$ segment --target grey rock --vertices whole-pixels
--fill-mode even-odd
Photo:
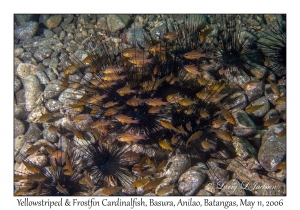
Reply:
[[[271,88],[271,85],[270,84],[266,84],[265,87],[265,95],[270,102],[274,105],[276,105],[276,102],[275,101],[280,97],[274,93]]]
[[[25,140],[24,135],[21,135],[14,138],[14,156],[17,156],[21,149],[25,143]]]
[[[248,97],[249,101],[251,101],[255,100],[259,98],[263,95],[264,90],[264,86],[262,82],[260,81],[251,81],[247,83],[246,83],[244,87],[245,93]]]
[[[242,185],[239,181],[235,179],[231,179],[225,186],[224,185],[221,191],[219,192],[224,193],[228,196],[232,196],[233,195],[238,196],[242,196],[246,195],[246,193],[242,187]]]
[[[187,196],[195,195],[198,190],[204,181],[207,175],[198,170],[193,167],[189,169],[186,172],[181,175],[178,181],[178,189],[181,194]]]
[[[286,155],[286,136],[281,137],[277,135],[285,128],[282,124],[277,124],[268,127],[268,130],[264,135],[262,139],[262,144],[259,150],[258,157],[258,159],[261,165],[268,171],[277,171],[276,166],[282,162]]]
[[[24,49],[22,48],[15,48],[14,51],[14,55],[15,57],[19,57],[24,51]]]
[[[53,16],[48,19],[47,20],[45,24],[49,29],[52,29],[57,27],[57,25],[58,27],[62,19],[62,15],[55,15]]]
[[[206,19],[205,15],[199,14],[194,14],[186,16],[185,21],[185,25],[186,23],[187,27],[191,27],[195,26],[195,24],[199,26],[199,28],[203,28],[207,25],[209,25]]]
[[[62,86],[62,81],[58,80],[54,80],[50,82],[46,87],[44,91],[44,98],[47,99],[48,99],[56,97],[63,91]]]
[[[48,162],[48,159],[46,155],[44,154],[40,154],[36,153],[38,154],[33,154],[29,156],[28,156],[26,160],[27,160],[36,166],[41,168],[46,166]]]
[[[64,104],[69,104],[67,103],[72,104],[77,103],[77,100],[84,96],[85,94],[85,90],[82,88],[81,88],[77,90],[75,90],[71,88],[66,88],[60,95],[58,99],[58,100]]]
[[[235,149],[236,154],[243,159],[250,157],[250,156],[257,157],[257,152],[255,148],[249,143],[249,141],[243,138],[234,136],[231,138],[233,139],[232,143]]]
[[[233,128],[233,132],[238,136],[248,136],[252,135],[256,133],[256,127],[254,123],[247,114],[247,113],[242,110],[238,109],[234,109],[233,111],[232,109],[232,114],[235,119],[236,123]]]
[[[55,134],[49,131],[48,128],[45,128],[42,133],[43,133],[43,138],[48,140],[49,142],[56,143],[58,141],[58,137],[57,134]]]
[[[45,104],[46,108],[51,112],[55,112],[60,110],[61,109],[63,104],[62,103],[58,101],[53,99],[49,99]]]
[[[46,38],[38,37],[35,39],[31,39],[23,41],[23,48],[27,49],[31,48],[42,47],[46,47],[50,46],[57,47],[62,47],[62,43],[56,38]]]
[[[230,162],[226,168],[226,170],[233,172],[235,172],[237,168],[242,167],[244,167],[250,170],[258,170],[262,169],[262,167],[256,158],[256,157],[253,157],[253,156],[246,159],[242,159],[241,157],[236,157],[230,161]]]
[[[28,111],[32,111],[36,105],[37,100],[40,98],[42,92],[39,79],[36,76],[32,75],[28,75],[23,81],[23,83],[25,91],[26,109]]]
[[[179,176],[189,168],[191,164],[191,161],[189,156],[185,154],[178,154],[180,155],[175,155],[170,158],[169,158],[168,162],[166,166],[166,169],[165,176],[170,179],[169,180],[170,183],[174,183],[179,177]]]
[[[46,107],[42,104],[37,106],[29,113],[27,121],[30,122],[37,122],[38,120],[42,115],[47,113],[47,111]]]
[[[48,59],[44,59],[43,61],[43,65],[46,67],[48,67],[50,62],[50,61],[49,57]]]
[[[148,33],[142,28],[133,28],[135,29],[131,29],[127,32],[122,35],[122,40],[123,38],[124,43],[129,44],[129,45],[139,47],[137,46],[146,47],[146,41],[147,40],[150,40],[150,37]],[[144,39],[146,38],[146,40]]]
[[[29,22],[24,23],[19,26],[15,28],[14,32],[14,36],[15,38],[23,40],[30,39],[35,35],[38,29],[38,23],[36,22],[31,21]]]
[[[23,105],[14,105],[14,117],[18,119],[24,120],[26,119],[28,114],[25,109],[25,106]]]
[[[34,57],[38,60],[41,61],[46,58],[47,58],[51,55],[52,51],[53,50],[47,47],[42,47],[44,48],[41,48],[35,51],[37,52],[34,53]]]
[[[167,26],[165,21],[161,21],[157,23],[155,27],[150,30],[150,34],[153,39],[157,40],[162,39],[167,32]]]
[[[58,65],[58,58],[52,58],[49,63],[49,68],[56,69]]]
[[[229,174],[227,170],[220,168],[216,162],[209,161],[207,164],[209,165],[209,170],[206,170],[206,172],[209,178],[209,180],[217,186],[224,186],[229,180]],[[205,172],[204,170],[203,172]]]
[[[32,53],[30,52],[24,52],[20,55],[20,59],[24,61],[25,63],[37,65],[37,63],[36,59],[32,57]]]
[[[14,137],[19,136],[25,133],[25,127],[24,123],[20,120],[15,118],[14,121]]]
[[[63,22],[61,24],[62,29],[63,28],[67,26],[67,25],[71,23],[74,17],[74,15],[68,15],[68,16],[64,18]]]
[[[279,104],[278,103],[275,107],[275,109],[280,113],[286,112],[286,102],[283,103]]]
[[[264,116],[263,121],[265,122],[271,118],[279,116],[278,112],[274,109],[272,109]],[[276,124],[279,120],[279,119],[274,123]]]
[[[250,71],[257,79],[261,79],[266,75],[268,71],[266,67],[264,66],[262,66],[255,64],[252,63],[252,67],[251,67]]]
[[[245,108],[249,108],[253,106],[259,105],[263,105],[263,106],[256,110],[256,111],[248,113],[248,115],[256,117],[261,117],[265,116],[270,109],[270,105],[268,99],[267,100],[266,96],[264,96],[254,101],[248,106]]]
[[[56,34],[52,31],[48,29],[45,29],[43,33],[44,33],[45,38],[49,39],[54,37],[55,35]]]
[[[37,20],[36,15],[32,14],[15,14],[14,16],[15,20],[14,18],[15,23],[17,23],[19,25],[23,24],[27,22],[36,20],[36,18]]]
[[[46,22],[50,17],[50,15],[48,14],[41,14],[39,18],[39,22],[45,24],[46,24]]]
[[[36,73],[38,69],[36,65],[24,63],[20,63],[18,66],[17,71],[18,76],[22,79],[26,79],[24,78],[28,76],[28,75]]]
[[[18,66],[23,62],[18,58],[14,57],[14,72],[16,76],[17,74],[17,70]]]
[[[35,75],[39,78],[40,82],[40,83],[45,85],[49,83],[50,81],[46,74],[44,73],[46,72],[41,71],[37,71]]]
[[[16,99],[18,105],[24,105],[25,107],[25,91],[26,90],[23,89],[19,90],[19,91],[15,93]]]
[[[240,92],[238,92],[231,95],[224,101],[223,105],[225,109],[229,110],[234,108],[243,109],[246,107],[248,102],[247,97],[244,93]]]
[[[50,80],[52,81],[56,79],[57,77],[57,76],[53,71],[51,68],[47,68],[46,67],[45,72]]]
[[[97,22],[97,27],[101,30],[106,30],[104,31],[108,30],[108,27],[106,17],[101,17]]]
[[[107,23],[108,27],[111,32],[116,32],[126,27],[130,20],[130,16],[126,14],[121,14],[119,15],[109,15],[107,19]]]
[[[213,196],[213,193],[210,192],[204,189],[202,189],[195,195],[198,196]]]
[[[20,79],[18,79],[15,75],[14,80],[14,92],[15,92],[19,91],[22,85],[22,83]]]
[[[26,133],[25,134],[25,141],[29,143],[31,143],[35,142],[40,139],[42,131],[41,133],[41,131],[36,124],[32,123],[30,123],[30,125]]]
[[[269,176],[276,179],[282,181],[282,183],[285,179],[286,181],[286,169],[282,169],[277,172],[268,172],[268,176]]]

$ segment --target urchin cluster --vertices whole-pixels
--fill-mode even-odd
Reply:
[[[272,35],[276,33],[283,34],[282,30],[275,31],[271,29],[260,38],[244,31],[238,21],[237,16],[223,16],[219,28],[201,27],[195,23],[187,22],[184,28],[178,28],[154,39],[145,39],[145,48],[138,45],[122,49],[116,47],[114,43],[108,42],[104,36],[95,34],[86,41],[86,56],[81,58],[63,51],[61,56],[66,56],[64,72],[62,76],[64,91],[74,92],[80,90],[81,94],[68,98],[64,108],[69,112],[67,130],[72,132],[76,147],[74,151],[77,155],[73,162],[79,165],[76,170],[81,176],[75,180],[81,183],[91,192],[98,187],[130,186],[136,179],[135,175],[142,176],[141,170],[145,164],[154,169],[146,151],[141,152],[143,157],[140,161],[132,152],[135,145],[153,146],[172,156],[173,152],[188,153],[193,162],[201,161],[206,162],[211,158],[217,158],[223,160],[235,157],[232,141],[233,127],[236,122],[231,112],[226,106],[236,99],[228,97],[243,90],[244,85],[252,79],[253,75],[258,80],[266,77],[265,69],[270,68],[275,72],[283,69],[285,56],[285,44],[281,46],[285,35]],[[43,185],[46,194],[67,194],[63,187],[68,186],[69,181],[64,181],[64,185],[55,183],[60,181],[63,173],[62,168],[57,168],[58,178],[54,175],[47,175],[48,179],[55,180],[48,184]],[[168,160],[167,154],[160,157],[150,157],[154,163]],[[270,57],[274,65],[264,66],[263,61],[266,57]],[[90,134],[95,137],[95,141],[89,141],[86,137]],[[78,77],[76,82],[70,79]],[[149,170],[150,175],[156,172]],[[212,167],[208,161],[207,166]],[[81,187],[80,192],[85,191]],[[238,102],[235,107],[239,106]]]

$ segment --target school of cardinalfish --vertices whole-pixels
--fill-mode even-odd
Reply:
[[[70,81],[70,75],[76,74],[77,69],[76,65],[72,65],[64,71],[65,76],[61,87],[63,91],[69,88],[78,89],[82,86],[86,93],[78,100],[66,105],[67,109],[74,110],[78,115],[67,117],[71,124],[68,129],[76,138],[84,141],[83,146],[89,147],[85,139],[85,133],[77,128],[82,123],[88,124],[92,132],[97,133],[99,143],[107,144],[106,139],[111,138],[113,132],[118,134],[113,137],[115,142],[131,145],[138,143],[149,142],[152,137],[148,130],[155,132],[165,131],[156,142],[159,149],[167,154],[172,154],[183,142],[184,148],[191,148],[195,146],[205,152],[217,151],[218,143],[223,141],[229,144],[233,141],[233,132],[228,128],[236,125],[237,123],[232,111],[222,104],[237,88],[224,82],[205,77],[205,71],[214,65],[214,61],[208,62],[211,64],[198,64],[201,59],[209,60],[211,55],[207,52],[202,52],[198,50],[193,50],[183,53],[182,57],[188,64],[181,66],[179,72],[167,74],[164,69],[159,69],[157,64],[164,61],[169,57],[168,52],[170,43],[175,43],[179,36],[178,32],[169,32],[164,37],[164,41],[149,47],[148,51],[138,48],[127,48],[122,51],[122,57],[125,65],[107,64],[99,67],[98,58],[96,54],[91,53],[82,61],[89,69],[93,77],[86,86]],[[93,176],[86,171],[79,175],[71,156],[55,147],[51,147],[45,143],[33,145],[25,151],[27,155],[34,154],[44,149],[50,157],[51,170],[57,173],[56,168],[60,168],[60,176],[72,177],[76,183],[85,186],[83,195],[93,195],[99,186],[93,180]],[[177,185],[159,186],[166,177],[162,174],[166,170],[167,160],[155,160],[155,158],[144,155],[137,163],[132,166],[132,172],[135,178],[130,187],[141,188],[145,191],[152,190],[160,186],[155,194],[164,195],[173,191]],[[49,177],[41,169],[26,161],[21,161],[28,172],[15,174],[15,181],[26,180],[38,183],[34,195],[44,195]],[[61,113],[44,113],[35,120],[39,123],[50,123],[48,130],[53,134],[63,136],[59,127],[51,123],[63,117]],[[113,176],[107,178],[107,186],[102,188],[102,194],[107,196],[115,194],[123,190],[127,186],[119,186],[122,182],[117,178]],[[280,89],[276,83],[269,79],[267,81],[271,86],[272,91],[277,97],[276,104],[280,105],[287,102],[285,96],[280,97]],[[60,195],[72,195],[66,185],[57,181],[55,188]],[[268,127],[278,122],[283,116],[274,116],[264,122],[263,126]],[[16,190],[15,195],[22,195],[35,187],[27,185]],[[202,43],[213,29],[205,27],[198,40]],[[245,109],[245,113],[252,113],[262,108],[264,104],[250,106]],[[180,115],[184,122],[179,122],[166,115],[174,112]],[[184,89],[185,91],[168,91],[172,85]],[[197,87],[188,94],[186,87],[191,83]],[[277,136],[284,137],[286,133],[285,127]],[[281,170],[285,168],[285,160],[276,169]],[[156,93],[160,91],[165,91],[164,95]],[[75,180],[74,174],[78,175]],[[128,81],[129,77],[132,81]]]

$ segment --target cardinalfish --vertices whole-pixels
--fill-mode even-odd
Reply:
[[[211,93],[211,92],[206,90],[202,90],[201,92],[196,93],[196,97],[202,100],[204,100],[208,98]]]
[[[152,64],[154,60],[153,58],[147,59],[139,57],[134,57],[136,58],[132,58],[128,59],[129,62],[137,66],[137,67],[141,67],[147,64]]]
[[[77,123],[82,121],[87,120],[89,119],[89,115],[83,114],[79,114],[81,115],[77,115],[73,120],[73,122]]]
[[[23,160],[22,161],[23,165],[25,166],[27,170],[28,170],[32,173],[38,173],[41,171],[32,164]]]
[[[270,126],[277,122],[281,117],[281,114],[280,116],[268,117],[270,118],[266,121],[265,121],[263,125],[266,126]]]
[[[173,31],[174,32],[169,32],[163,37],[166,39],[170,40],[171,41],[175,40],[178,36],[178,34],[177,33]]]
[[[98,85],[99,88],[108,88],[118,84],[118,83],[114,81],[110,81],[108,82],[104,82]]]
[[[232,141],[232,137],[231,136],[228,132],[212,128],[208,129],[209,132],[213,132],[220,138],[227,141]]]
[[[166,187],[162,187],[157,191],[157,195],[163,195],[167,193],[168,193],[174,189],[175,185],[173,184],[171,185]]]
[[[120,73],[124,71],[124,68],[122,67],[119,68],[115,66],[110,66],[106,67],[103,71],[104,74]]]
[[[213,28],[209,28],[207,25],[203,30],[204,31],[200,33],[200,37],[199,38],[202,43],[204,40],[205,40],[209,33],[213,31]]]
[[[280,91],[277,85],[273,82],[271,81],[273,80],[268,79],[266,80],[270,83],[272,91],[277,95],[280,95]]]
[[[118,111],[122,108],[118,107],[112,107],[114,108],[110,108],[106,110],[105,109],[104,115],[108,117],[109,116],[116,115],[114,114],[118,113]]]
[[[111,73],[107,74],[104,74],[106,75],[102,77],[101,76],[102,80],[107,81],[114,81],[121,80],[125,80],[126,76],[127,75],[119,75],[115,73]]]
[[[109,96],[106,94],[102,95],[102,96],[98,93],[96,93],[96,94],[92,96],[92,97],[87,100],[87,103],[96,105],[105,98]]]
[[[65,77],[63,79],[62,86],[62,90],[64,90],[68,87],[69,75],[68,73],[66,76],[65,74]]]
[[[64,71],[65,76],[66,75],[68,75],[74,73],[77,69],[77,67],[73,65],[69,67]]]
[[[45,113],[47,114],[43,114],[43,115],[39,117],[38,121],[41,122],[43,122],[48,121],[56,116],[54,115],[58,113]]]
[[[93,123],[92,128],[96,128],[109,126],[113,125],[113,122],[109,121],[97,121]]]
[[[120,135],[118,139],[119,141],[124,142],[128,142],[126,143],[131,144],[133,142],[135,142],[141,140],[146,140],[146,136],[144,135],[137,135],[139,136],[132,134],[128,133],[124,133]]]
[[[166,165],[167,165],[168,161],[167,160],[163,160],[158,166],[156,169],[156,171],[163,170]]]
[[[200,78],[202,74],[200,74],[202,73],[198,71],[198,67],[194,65],[185,65],[184,68],[186,71],[194,75],[198,75]]]
[[[177,78],[172,74],[166,77],[166,82],[167,82],[172,85],[173,84],[179,79]]]
[[[226,121],[228,121],[230,124],[235,125],[236,123],[236,122],[232,114],[221,105],[218,105],[218,106],[220,109]]]
[[[209,113],[205,110],[201,110],[203,111],[200,111],[200,117],[206,119],[210,117]]]
[[[133,120],[132,117],[129,117],[125,115],[119,115],[115,118],[123,124],[139,124],[139,120]]]
[[[177,132],[178,132],[177,128],[176,128],[170,123],[166,121],[161,120],[160,123],[163,127],[174,131]]]
[[[215,128],[219,128],[226,122],[224,120],[220,119],[216,119],[212,121],[212,127]]]
[[[280,170],[286,169],[286,160],[283,161],[275,167]]]
[[[198,83],[203,86],[206,85],[207,85],[208,81],[204,78],[202,77],[198,77],[200,78],[197,78]]]
[[[286,134],[286,127],[284,127],[283,130],[278,133],[278,136],[281,137],[285,136]]]
[[[202,53],[198,51],[194,51],[196,50],[189,52],[184,54],[183,57],[189,60],[199,60],[201,58],[208,58],[209,56],[209,54],[207,53]]]
[[[128,94],[135,93],[136,95],[137,91],[138,90],[132,90],[129,85],[128,85],[124,86],[124,87],[117,90],[116,92],[121,96],[127,95]]]
[[[222,89],[223,90],[224,89],[226,85],[224,84],[226,83],[221,83],[218,82],[214,83],[215,84],[209,86],[208,89],[208,90],[213,91],[217,92],[215,93],[220,93]]]
[[[149,114],[156,114],[160,112],[160,110],[164,107],[151,107],[148,111]]]
[[[134,98],[129,99],[126,103],[127,105],[135,107],[136,106],[138,106],[144,103],[144,99],[136,98],[136,96],[132,97]]]
[[[108,108],[112,107],[119,104],[117,103],[119,102],[108,101],[110,102],[108,102],[104,104],[103,105],[104,108]]]
[[[143,189],[146,190],[150,190],[156,188],[165,178],[166,177],[162,177],[160,178],[156,178],[148,183],[149,184],[145,185]]]
[[[36,145],[32,145],[28,150],[27,148],[26,154],[32,154],[38,151],[42,146],[47,145],[44,143],[43,143]]]
[[[180,105],[185,106],[190,106],[198,103],[197,102],[197,101],[192,100],[188,98],[183,98],[185,99],[181,99],[179,102]]]
[[[140,56],[144,57],[144,55],[148,55],[140,49],[138,48],[126,48],[128,49],[124,49],[122,53],[123,56],[127,58],[137,57],[141,57],[139,56],[137,55],[142,55]]]
[[[162,105],[167,106],[168,104],[168,102],[161,101],[163,100],[160,98],[155,98],[151,99],[145,100],[145,104],[146,103],[151,106],[155,106],[153,107],[158,106],[164,106]]]
[[[182,134],[187,135],[187,133],[184,129],[182,125],[181,125],[177,127],[177,132]]]
[[[214,103],[218,103],[219,102],[225,97],[229,94],[226,93],[224,94],[217,94],[213,96],[210,98],[210,102]]]
[[[166,139],[162,139],[164,140],[161,140],[158,142],[160,146],[164,149],[172,151],[173,149],[170,145],[168,141]]]
[[[164,45],[158,44],[149,48],[149,52],[154,53],[165,52],[166,50],[166,46]]]
[[[116,187],[118,186],[114,187],[111,187],[103,188],[102,193],[107,196],[111,195],[125,188],[126,187],[120,186],[122,187]]]
[[[64,195],[69,195],[69,193],[67,189],[66,189],[64,185],[62,186],[58,183],[56,187],[57,190],[61,193],[66,194]]]
[[[195,132],[195,133],[191,135],[186,144],[189,144],[190,142],[200,138],[202,136],[203,132],[202,131],[199,131]]]
[[[254,105],[245,109],[246,114],[247,113],[251,113],[256,111],[260,108],[264,106],[264,104],[260,104],[262,105]]]
[[[150,182],[150,178],[142,178],[144,179],[140,179],[134,182],[131,186],[134,187],[140,187]]]
[[[194,113],[194,110],[189,107],[187,108],[189,109],[185,109],[184,112],[185,114],[190,115]]]
[[[283,104],[281,103],[286,103],[286,97],[284,96],[285,97],[281,97],[279,98],[275,101],[276,105]]]
[[[83,105],[75,104],[68,104],[67,106],[72,108],[74,111],[81,112],[84,110],[84,106]]]
[[[202,148],[203,148],[207,150],[214,149],[215,147],[213,145],[206,141],[202,141],[201,144]]]

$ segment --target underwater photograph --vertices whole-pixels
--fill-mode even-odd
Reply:
[[[13,196],[286,196],[286,30],[287,14],[173,14],[14,14],[14,65],[14,169]]]

